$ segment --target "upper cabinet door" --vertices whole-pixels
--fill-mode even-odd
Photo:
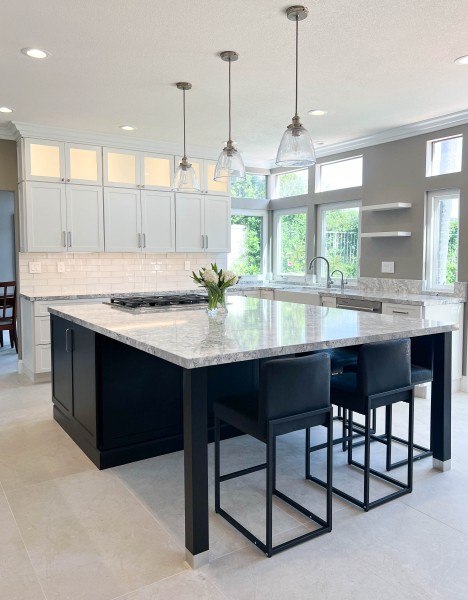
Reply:
[[[107,148],[103,148],[104,180],[104,186],[109,186],[133,188],[139,188],[140,184],[140,153],[136,151],[129,151],[121,149]]]
[[[214,181],[214,175],[217,162],[218,161],[204,160],[205,180],[205,186],[204,191],[207,193],[217,195],[223,195],[225,196],[230,194],[229,183],[222,181]]]
[[[65,185],[59,183],[27,182],[25,188],[26,218],[27,239],[25,251],[34,252],[65,252],[67,248],[66,212]]]
[[[170,191],[172,187],[174,172],[174,157],[171,155],[166,155],[151,153],[140,153],[141,177],[141,187],[145,189],[157,189]]]
[[[205,241],[205,251],[210,252],[230,252],[230,235],[231,229],[230,218],[231,210],[229,197],[223,197],[207,195],[204,199],[204,219]]]
[[[142,233],[142,250],[145,252],[175,252],[175,219],[174,194],[170,192],[152,191],[144,189],[141,193]]]
[[[66,183],[73,183],[93,185],[102,185],[102,148],[99,146],[65,143],[65,150],[66,176]]]
[[[139,190],[105,188],[104,195],[105,251],[118,252],[141,252],[142,241],[141,228],[141,217],[140,194]]]
[[[25,179],[29,181],[65,182],[65,160],[64,143],[53,141],[29,139],[24,139],[25,166]]]
[[[177,193],[176,198],[176,252],[203,252],[205,243],[204,228],[204,217],[203,213],[204,199],[201,195]]]
[[[67,185],[66,190],[67,216],[67,240],[68,250],[74,252],[99,252],[104,250],[103,196],[102,186]]]

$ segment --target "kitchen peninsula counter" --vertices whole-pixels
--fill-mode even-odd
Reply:
[[[101,468],[184,448],[185,478],[185,523],[187,560],[193,567],[207,562],[209,545],[208,526],[208,480],[207,447],[211,431],[211,403],[228,390],[230,394],[251,393],[258,390],[259,363],[265,359],[303,352],[400,338],[424,336],[434,352],[434,380],[432,386],[431,423],[432,446],[435,466],[444,469],[450,465],[451,405],[451,334],[456,326],[438,322],[242,297],[228,297],[228,313],[211,320],[203,308],[133,314],[102,304],[51,306],[54,417],[87,455]],[[224,436],[236,434],[226,428]]]

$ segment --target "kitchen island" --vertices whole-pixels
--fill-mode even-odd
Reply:
[[[451,356],[451,333],[456,326],[437,322],[233,296],[228,303],[229,313],[210,320],[204,309],[196,309],[130,314],[103,304],[51,307],[54,417],[84,451],[96,461],[111,455],[111,464],[117,464],[126,452],[132,453],[125,461],[146,457],[145,451],[150,447],[153,454],[171,451],[183,444],[185,471],[185,530],[187,561],[194,567],[208,561],[208,476],[207,453],[209,418],[209,403],[222,394],[253,390],[258,387],[258,368],[260,360],[303,352],[408,337],[422,337],[432,343],[434,358],[434,380],[432,386],[431,431],[434,466],[444,469],[449,467],[451,446],[451,391],[450,378]]]

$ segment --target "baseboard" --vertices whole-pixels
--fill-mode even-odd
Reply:
[[[24,367],[23,362],[20,358],[18,361],[18,373],[20,374],[24,373]]]
[[[466,376],[462,376],[460,386],[460,391],[464,392],[468,392],[468,377]]]
[[[452,393],[454,393],[462,391],[462,379],[455,379],[457,380],[452,380]]]
[[[25,374],[32,383],[43,383],[51,381],[51,372],[39,373],[35,373],[30,369],[23,363],[22,364],[21,369],[21,373]]]

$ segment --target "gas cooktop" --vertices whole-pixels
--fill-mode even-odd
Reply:
[[[117,308],[131,312],[137,313],[146,312],[151,312],[161,310],[168,310],[197,308],[205,306],[208,302],[208,297],[194,293],[190,294],[174,294],[146,296],[138,296],[116,297],[110,299],[110,304],[113,308]]]

